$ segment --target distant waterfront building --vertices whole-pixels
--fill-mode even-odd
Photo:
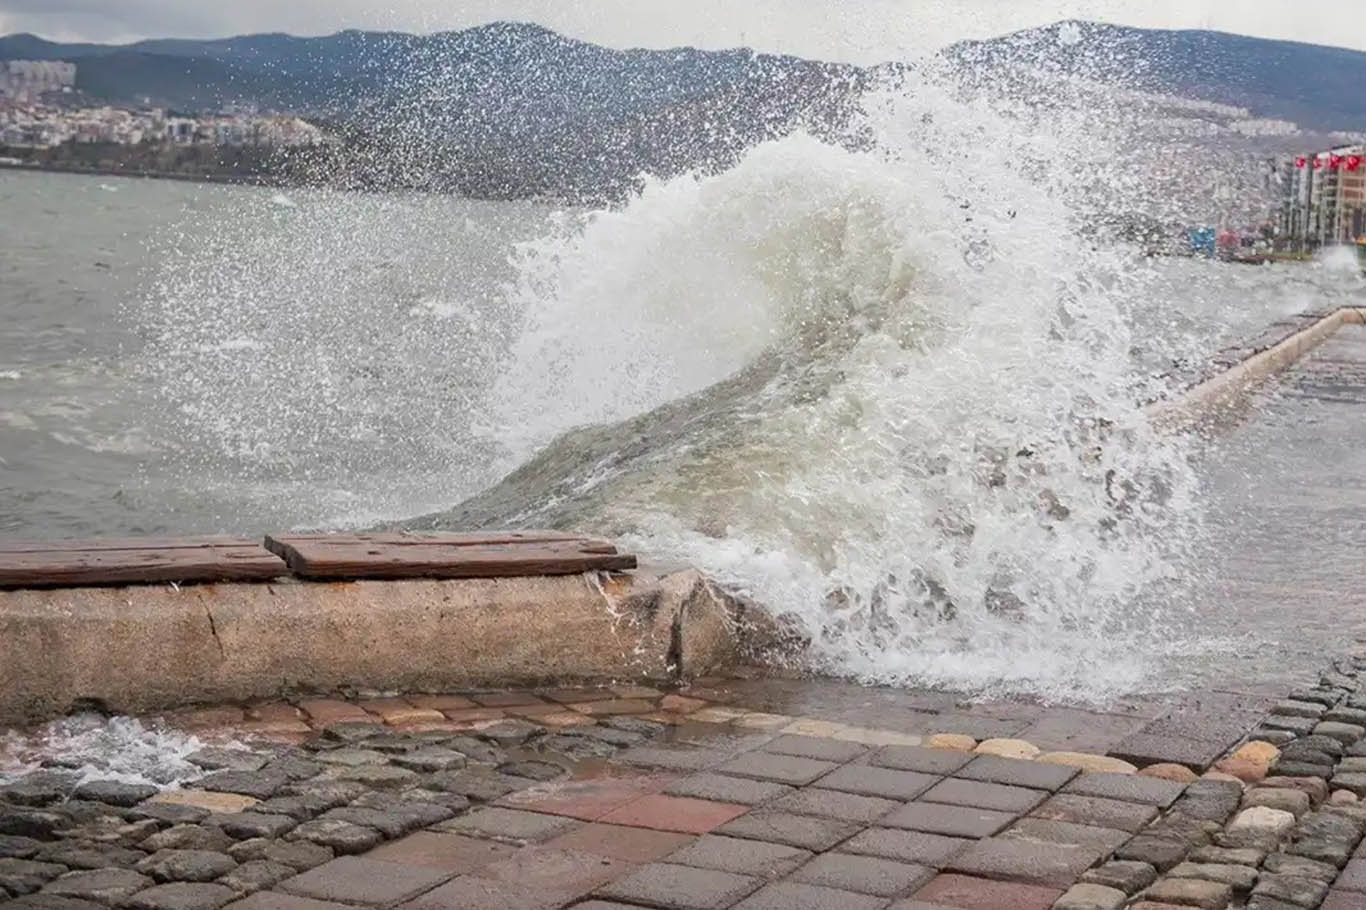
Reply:
[[[1286,164],[1279,226],[1281,235],[1290,239],[1302,248],[1351,243],[1366,237],[1366,146],[1354,145],[1298,156]]]
[[[77,69],[76,64],[59,61],[37,61],[9,60],[0,62],[0,97],[26,103],[36,102],[42,95],[55,92],[68,92],[75,88]]]

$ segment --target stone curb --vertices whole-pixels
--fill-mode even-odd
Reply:
[[[679,681],[735,665],[751,632],[762,632],[762,618],[727,598],[699,572],[642,569],[629,573],[498,579],[379,581],[326,584],[237,584],[0,591],[0,726],[26,726],[92,703],[114,713],[143,714],[190,705],[275,699],[286,693],[352,690],[443,692],[462,688],[601,680]]]
[[[1173,432],[1187,429],[1234,407],[1242,396],[1262,381],[1292,365],[1347,324],[1366,324],[1366,308],[1342,308],[1324,317],[1312,325],[1291,335],[1268,349],[1255,354],[1221,373],[1196,385],[1177,398],[1157,402],[1147,408],[1149,417],[1159,428]]]

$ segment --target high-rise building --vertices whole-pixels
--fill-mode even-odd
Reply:
[[[1298,156],[1287,165],[1279,232],[1303,248],[1352,243],[1366,237],[1366,146],[1343,146],[1326,151]]]

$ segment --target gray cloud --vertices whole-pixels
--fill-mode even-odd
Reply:
[[[1349,16],[1304,16],[1302,4],[1281,0],[1005,0],[744,0],[479,0],[163,0],[0,0],[0,33],[29,30],[51,38],[114,41],[156,36],[212,37],[259,31],[323,34],[349,27],[424,31],[463,27],[502,18],[537,21],[574,36],[616,46],[748,46],[865,63],[931,49],[961,37],[983,37],[1070,17],[1091,18],[1144,26],[1216,29],[1366,49],[1366,18]]]

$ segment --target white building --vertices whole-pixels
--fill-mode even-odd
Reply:
[[[60,61],[35,61],[9,60],[0,62],[0,96],[22,102],[31,103],[36,101],[44,94],[55,92],[68,92],[75,88],[77,69],[76,64]]]

